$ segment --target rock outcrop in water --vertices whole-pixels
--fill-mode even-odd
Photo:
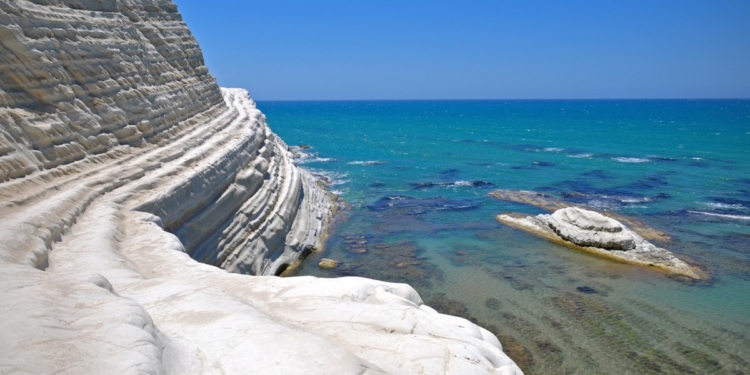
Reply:
[[[521,190],[496,190],[490,193],[490,196],[501,200],[525,204],[533,206],[542,209],[551,213],[559,209],[570,207],[575,207],[588,209],[588,207],[572,203],[548,194],[531,191]],[[668,234],[658,230],[650,226],[646,223],[629,216],[627,217],[611,211],[604,211],[600,213],[623,224],[647,240],[663,242],[671,242],[672,238]],[[573,192],[572,196],[579,196]]]
[[[0,0],[0,301],[0,368],[2,372],[35,373],[205,373],[362,374],[391,373],[520,374],[492,334],[466,320],[436,313],[409,286],[359,278],[328,279],[263,277],[277,273],[321,243],[329,213],[329,199],[311,175],[295,166],[288,148],[269,128],[245,90],[220,89],[204,65],[200,49],[170,0]]]
[[[676,257],[670,251],[655,246],[636,233],[631,231],[620,222],[596,212],[574,207],[560,208],[552,214],[543,214],[535,216],[521,216],[502,214],[497,216],[498,221],[508,224],[541,236],[562,242],[567,245],[584,250],[604,257],[635,264],[659,268],[673,274],[683,275],[695,279],[705,278],[704,274]]]
[[[635,249],[639,246],[646,246],[645,241],[633,234],[623,225],[617,221],[595,212],[572,207],[556,210],[553,214],[543,216],[549,228],[553,230],[559,237],[580,246],[587,246],[601,248],[609,250],[620,250],[627,251]]]

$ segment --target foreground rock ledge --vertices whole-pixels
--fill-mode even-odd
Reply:
[[[220,89],[204,65],[200,49],[171,1],[163,0],[0,0],[0,302],[0,373],[117,374],[443,374],[521,374],[517,367],[503,352],[495,335],[463,319],[440,314],[425,305],[411,286],[358,278],[327,279],[273,277],[322,242],[330,203],[311,175],[296,167],[284,142],[271,131],[245,90]]]
[[[672,274],[680,275],[695,279],[702,279],[706,277],[705,273],[689,265],[675,256],[670,251],[655,246],[636,233],[630,230],[618,221],[593,211],[575,207],[560,208],[551,214],[543,214],[535,216],[524,216],[509,214],[501,214],[496,216],[498,221],[529,232],[561,243],[565,245],[592,253],[599,256],[628,263],[657,268]]]

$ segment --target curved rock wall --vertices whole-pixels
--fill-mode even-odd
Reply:
[[[144,373],[163,374],[206,373],[359,374],[401,373],[520,374],[492,334],[463,319],[442,315],[425,306],[410,286],[356,278],[330,280],[238,275],[224,271],[271,276],[320,243],[330,210],[328,197],[310,174],[294,166],[288,147],[273,134],[245,90],[219,88],[204,65],[199,47],[170,0],[0,0],[0,301],[0,373]]]
[[[168,187],[161,186],[134,209],[154,213],[162,218],[165,228],[178,234],[188,252],[198,259],[239,273],[272,274],[297,258],[297,254],[318,243],[328,204],[312,178],[292,165],[284,143],[267,128],[265,120],[244,91],[221,91],[205,66],[200,49],[171,1],[65,1],[0,1],[0,143],[0,181],[12,182],[5,189],[20,189],[41,179],[60,181],[55,175],[65,174],[67,179],[96,165],[102,171],[101,163],[119,159],[121,165],[139,153],[152,153],[152,160],[140,158],[138,167],[157,173],[157,169],[182,168],[181,178],[171,179]],[[38,247],[31,252],[40,256],[28,261],[39,266],[44,264],[49,242],[46,250]],[[114,186],[103,177],[97,179],[103,193]],[[84,199],[75,208],[80,211],[88,200]],[[312,211],[298,211],[301,203]],[[203,154],[193,152],[195,147],[203,147]],[[194,155],[183,156],[189,148]],[[58,232],[70,225],[62,224]]]
[[[52,168],[83,159],[87,155],[104,153],[120,145],[139,145],[144,141],[155,143],[171,138],[179,129],[173,128],[183,121],[214,108],[218,113],[224,105],[220,91],[213,77],[209,75],[197,43],[185,26],[172,1],[45,1],[1,0],[0,5],[0,117],[2,124],[0,158],[0,181],[21,177],[44,168]]]

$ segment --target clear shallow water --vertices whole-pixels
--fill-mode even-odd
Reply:
[[[329,277],[355,275],[413,284],[426,302],[441,311],[473,319],[497,334],[510,354],[528,374],[750,374],[750,101],[389,101],[383,102],[258,102],[272,129],[290,145],[309,144],[300,165],[333,178],[331,188],[352,206],[339,220],[324,253],[313,254],[295,273]],[[556,245],[497,223],[493,216],[503,211],[542,213],[535,207],[495,200],[487,195],[492,189],[522,189],[549,193],[572,202],[636,217],[673,236],[673,242],[658,244],[707,269],[713,277],[709,282],[687,283],[644,268],[614,263]],[[336,270],[320,270],[316,263],[321,256],[344,261]]]

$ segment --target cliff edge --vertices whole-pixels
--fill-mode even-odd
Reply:
[[[330,201],[311,175],[295,166],[287,146],[269,128],[245,90],[219,88],[205,66],[200,49],[170,0],[0,0],[0,300],[0,373],[141,373],[420,374],[520,374],[491,333],[461,318],[439,314],[425,305],[410,286],[359,278],[319,279],[310,277],[282,278],[272,276],[321,243],[330,213]]]

